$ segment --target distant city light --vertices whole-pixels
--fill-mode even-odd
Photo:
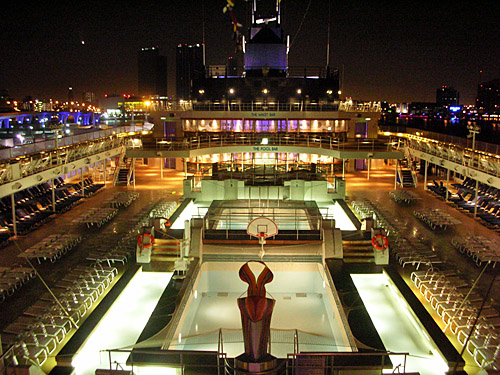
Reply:
[[[450,111],[455,112],[456,112],[461,110],[461,107],[459,106],[451,106],[449,107]]]

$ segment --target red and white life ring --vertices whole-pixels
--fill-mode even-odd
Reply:
[[[163,224],[165,229],[167,229],[172,225],[171,221],[167,218],[166,217],[162,217],[163,220],[164,218],[165,222]]]
[[[371,242],[373,247],[377,250],[384,250],[388,248],[389,244],[387,237],[386,237],[381,234],[374,235]]]
[[[140,248],[148,248],[153,246],[154,242],[154,237],[149,233],[143,233],[143,234],[139,236],[137,243]],[[150,243],[148,244],[144,244],[144,238],[146,237],[150,238]]]

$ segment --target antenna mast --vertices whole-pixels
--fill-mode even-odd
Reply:
[[[327,46],[326,61],[326,65],[327,69],[329,68],[330,64],[330,40],[331,16],[331,0],[328,3],[328,18],[327,37]]]
[[[202,3],[202,47],[203,59],[203,63],[204,69],[206,65],[205,56],[205,5],[204,7],[205,1],[203,0]]]

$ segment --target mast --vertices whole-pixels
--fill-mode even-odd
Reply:
[[[205,1],[203,0],[202,3],[202,54],[203,64],[204,70],[206,65],[205,56]]]
[[[331,44],[330,36],[331,30],[330,32],[331,26],[331,0],[329,0],[328,5],[328,18],[327,37],[327,43],[326,60],[326,64],[327,72],[328,72],[330,65],[330,42]]]
[[[276,8],[277,20],[277,24],[280,25],[281,25],[280,18],[280,0],[276,0]]]

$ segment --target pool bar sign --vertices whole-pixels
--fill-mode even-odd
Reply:
[[[254,146],[253,149],[254,152],[279,152],[279,147],[277,146]]]

